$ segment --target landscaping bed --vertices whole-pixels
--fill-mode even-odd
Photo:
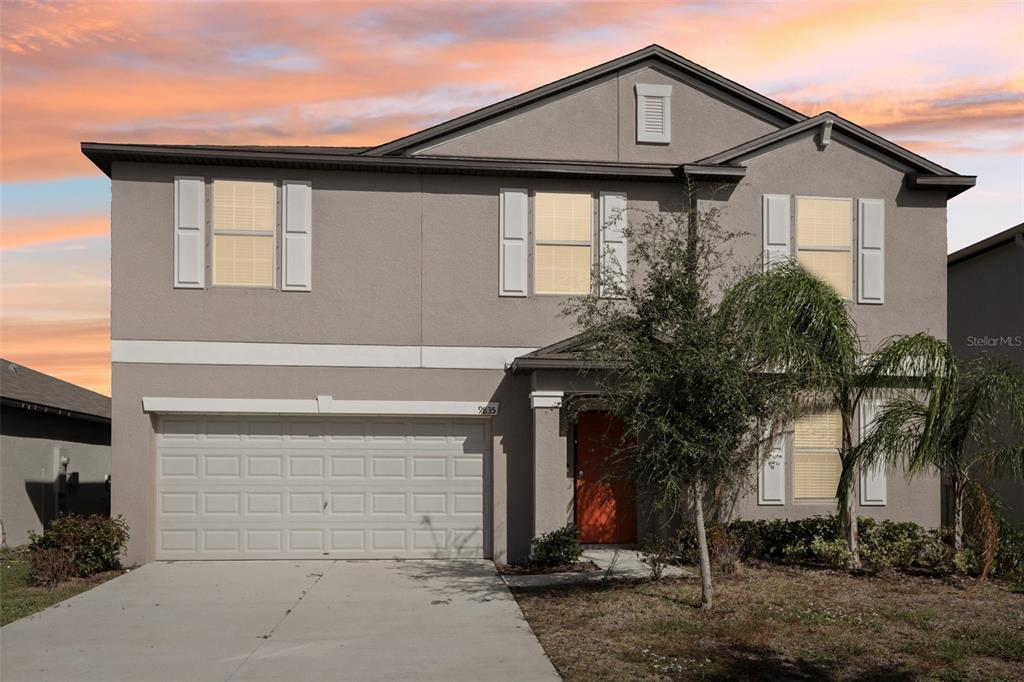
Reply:
[[[699,583],[692,579],[595,583],[513,590],[525,616],[564,680],[704,679],[805,680],[831,679],[838,680],[1018,680],[1024,660],[1024,595],[1008,582],[920,576],[891,571],[875,576],[824,569],[759,563],[740,565],[735,574],[717,576],[715,609],[706,612],[693,607],[699,601]]]
[[[119,575],[124,571],[118,570],[103,571],[83,578],[75,577],[68,578],[48,587],[30,585],[29,552],[27,548],[14,548],[0,551],[0,625],[4,625],[42,610],[52,605],[76,595]]]
[[[502,575],[538,575],[560,573],[584,573],[595,572],[603,570],[593,561],[585,560],[568,563],[553,565],[543,565],[529,564],[515,565],[499,563],[495,565],[498,573]]]

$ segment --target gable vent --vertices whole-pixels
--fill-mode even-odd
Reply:
[[[671,143],[671,85],[662,85],[636,84],[637,100],[637,142]]]

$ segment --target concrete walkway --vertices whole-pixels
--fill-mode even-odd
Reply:
[[[39,680],[555,680],[559,678],[492,564],[485,561],[279,561],[275,562],[186,562],[149,564],[0,630],[0,676],[4,681]]]
[[[650,568],[638,558],[636,549],[585,549],[581,559],[593,561],[602,570],[583,573],[556,573],[525,575],[504,575],[505,582],[511,587],[533,588],[598,581],[609,579],[623,579],[650,578]],[[675,566],[665,566],[663,577],[695,577],[693,573],[683,568]]]

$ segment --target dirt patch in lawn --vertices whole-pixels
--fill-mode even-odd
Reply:
[[[602,570],[595,562],[588,560],[574,563],[551,566],[516,565],[500,564],[496,564],[496,569],[499,574],[504,575],[534,575],[560,573],[583,573],[600,571]]]
[[[638,679],[773,680],[1019,680],[1024,659],[1024,596],[1003,583],[957,584],[938,579],[909,575],[855,576],[845,572],[774,566],[744,566],[738,574],[717,578],[715,609],[707,613],[693,607],[698,601],[698,581],[689,578],[667,579],[659,583],[639,581],[573,585],[513,591],[528,621],[565,680],[634,680]]]
[[[71,578],[52,587],[39,587],[30,585],[28,579],[29,569],[27,559],[27,550],[22,547],[0,551],[0,625],[4,625],[42,610],[120,575],[123,571],[111,571],[100,573],[84,578]]]

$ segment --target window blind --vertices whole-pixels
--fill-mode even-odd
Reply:
[[[213,284],[223,286],[273,286],[275,270],[275,233],[277,213],[276,185],[272,182],[223,180],[213,180]]]
[[[583,294],[591,292],[591,284],[594,199],[590,194],[536,193],[534,204],[534,289],[537,294]]]

